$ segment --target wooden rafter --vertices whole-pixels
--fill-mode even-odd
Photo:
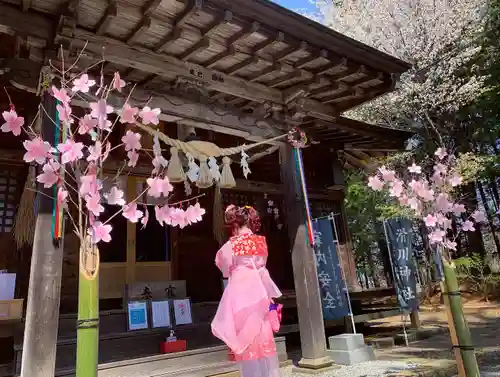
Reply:
[[[117,6],[116,1],[111,1],[113,2],[110,2],[103,16],[98,22],[96,28],[96,34],[99,35],[104,35],[107,31],[114,18],[117,17]]]
[[[204,66],[209,69],[216,65],[219,62],[224,59],[228,57],[233,56],[236,54],[236,50],[233,46],[229,46],[226,50],[219,53],[213,57],[208,60],[204,62]]]
[[[233,18],[233,13],[226,9],[222,15],[217,15],[212,23],[201,31],[201,36],[204,37],[213,33],[218,29],[221,25],[226,24],[231,22]]]
[[[187,60],[194,55],[198,53],[198,52],[207,48],[210,46],[210,40],[207,38],[203,38],[191,46],[178,56],[181,60],[185,61]]]
[[[141,20],[141,21],[136,28],[130,35],[127,39],[126,43],[130,45],[132,45],[143,39],[145,34],[150,27],[152,22],[151,17],[147,16]]]

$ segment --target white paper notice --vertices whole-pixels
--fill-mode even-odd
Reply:
[[[14,298],[15,291],[16,275],[15,273],[0,273],[0,300],[13,300]]]
[[[170,306],[169,301],[152,301],[152,328],[171,327],[170,310]]]
[[[180,299],[174,300],[174,304],[175,324],[178,325],[184,325],[193,323],[192,322],[190,299]]]

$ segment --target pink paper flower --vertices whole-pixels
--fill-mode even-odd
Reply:
[[[86,114],[83,118],[80,119],[79,124],[78,133],[82,135],[87,134],[94,130],[97,127],[98,123],[97,119],[93,119],[90,114]]]
[[[485,222],[487,221],[487,218],[484,212],[479,210],[476,210],[471,216],[474,220],[474,221],[478,223]]]
[[[114,74],[113,85],[113,89],[118,90],[116,91],[121,92],[124,87],[126,86],[126,82],[125,81],[121,79],[119,72],[115,72]]]
[[[87,148],[89,152],[89,156],[87,157],[87,161],[91,162],[93,161],[95,162],[99,160],[102,156],[102,145],[101,141],[96,141],[94,145],[91,145],[87,147]]]
[[[444,193],[440,193],[437,197],[434,206],[437,211],[444,212],[448,212],[453,209],[453,205],[448,199],[448,195]]]
[[[81,76],[73,80],[73,85],[74,85],[72,89],[73,92],[77,92],[79,91],[83,93],[88,93],[90,88],[96,84],[95,80],[90,80],[88,74],[82,74]]]
[[[57,87],[53,86],[52,87],[52,94],[54,98],[65,104],[69,104],[71,100],[71,99],[67,93],[66,89],[65,88],[57,89]]]
[[[202,216],[206,213],[205,209],[201,208],[200,204],[197,202],[194,206],[190,206],[186,209],[185,214],[185,216],[186,220],[189,224],[198,222],[202,220]]]
[[[125,200],[123,199],[124,193],[122,190],[115,186],[114,186],[110,189],[109,193],[104,194],[105,199],[106,199],[108,204],[111,205],[118,205],[122,206],[125,205]]]
[[[157,198],[161,197],[163,194],[166,198],[169,193],[173,191],[173,187],[170,183],[168,177],[162,178],[148,178],[147,181],[148,186],[150,187],[148,191],[148,195]]]
[[[403,182],[399,180],[395,179],[391,182],[390,196],[395,197],[400,197],[403,193],[404,189]]]
[[[188,220],[187,222],[186,214],[182,209],[178,208],[172,208],[169,214],[170,216],[171,226],[175,227],[178,226],[182,229],[188,225]]]
[[[127,156],[129,160],[128,165],[130,167],[135,167],[138,161],[139,155],[135,150],[130,150],[132,151],[127,152]]]
[[[72,109],[66,104],[58,104],[56,107],[59,116],[59,120],[66,123],[71,124],[73,123],[73,119],[71,115],[72,113]]]
[[[447,169],[446,165],[439,163],[438,163],[434,166],[434,170],[436,174],[441,175],[441,176],[446,175],[447,171]]]
[[[417,174],[421,174],[422,170],[422,168],[414,163],[408,169],[410,173]]]
[[[473,222],[469,221],[471,220],[467,220],[463,223],[462,228],[462,230],[467,232],[471,232],[476,230],[475,229]]]
[[[158,207],[160,206],[155,206],[155,214],[156,220],[161,224],[159,225],[163,225],[165,224],[170,225],[170,209],[168,206]]]
[[[445,231],[439,229],[434,231],[429,234],[429,240],[431,244],[442,243],[444,238],[446,234]]]
[[[159,115],[161,114],[161,110],[158,108],[152,109],[148,106],[145,106],[139,113],[139,117],[141,117],[142,121],[142,123],[146,125],[149,124],[158,125],[159,123]]]
[[[43,140],[39,137],[37,137],[32,140],[27,140],[22,143],[27,152],[25,154],[23,158],[25,162],[29,163],[34,161],[39,164],[43,164],[48,157],[52,157],[50,153],[54,150],[49,143]]]
[[[137,223],[143,216],[143,212],[137,209],[137,204],[134,202],[123,206],[123,210],[122,215],[131,222],[133,223]]]
[[[384,186],[384,182],[381,181],[378,177],[374,176],[368,178],[368,187],[369,187],[375,191],[380,191],[382,190]]]
[[[92,243],[96,244],[102,241],[107,243],[111,241],[111,237],[110,233],[112,229],[112,226],[108,224],[105,225],[99,221],[96,221],[93,225],[91,229],[89,229],[89,233],[91,236]]]
[[[419,211],[421,204],[421,203],[417,198],[413,197],[412,197],[408,199],[407,204],[411,209],[415,211]]]
[[[62,207],[62,208],[66,208],[67,207],[67,203],[68,191],[61,187],[59,187],[57,194],[57,199],[58,205]]]
[[[459,175],[455,175],[449,179],[449,182],[452,187],[456,187],[462,184],[462,177],[459,176]]]
[[[142,224],[141,230],[145,229],[149,220],[149,211],[147,205],[144,205],[144,215],[141,220],[141,224]]]
[[[12,132],[15,136],[19,136],[21,134],[22,128],[24,124],[24,117],[19,117],[14,109],[9,111],[10,112],[4,111],[2,115],[5,121],[5,122],[1,127],[2,132]]]
[[[428,214],[424,219],[424,222],[427,227],[435,227],[437,224],[438,220],[436,216],[432,214]]]
[[[120,123],[135,123],[137,114],[139,113],[139,109],[136,107],[131,107],[127,102],[123,107],[120,112]]]
[[[445,149],[443,148],[438,148],[435,152],[435,156],[437,156],[439,160],[440,160],[444,159],[447,155],[447,153]]]
[[[83,158],[83,152],[82,152],[84,145],[80,142],[75,142],[71,139],[65,140],[65,143],[58,144],[57,149],[62,153],[61,162],[64,164],[76,161],[77,160]]]
[[[80,187],[79,191],[81,196],[85,196],[89,194],[93,194],[98,192],[99,188],[99,187],[96,174],[91,173],[80,177]]]
[[[43,184],[45,188],[49,188],[58,182],[59,178],[58,169],[59,171],[60,165],[55,161],[50,161],[43,165],[41,174],[37,176],[37,181]]]
[[[89,212],[91,212],[94,216],[98,216],[104,211],[104,207],[100,204],[100,200],[101,200],[100,196],[98,193],[94,193],[94,194],[86,196],[85,198],[86,204],[86,206]]]
[[[378,169],[378,170],[382,176],[382,179],[387,182],[393,181],[395,178],[395,172],[391,170],[389,170],[384,166],[383,166]]]
[[[466,212],[465,206],[462,204],[454,204],[452,209],[454,214],[457,215],[459,215]]]
[[[447,239],[443,242],[443,246],[448,249],[452,250],[456,250],[457,248],[457,243],[448,239]]]
[[[90,103],[91,110],[91,116],[97,119],[97,127],[102,130],[110,132],[112,124],[111,121],[107,120],[107,116],[113,112],[113,107],[108,105],[104,99],[100,99],[98,102],[94,102]]]
[[[135,133],[129,130],[128,130],[125,135],[121,138],[121,140],[125,145],[125,150],[128,151],[134,150],[138,150],[142,147],[140,142],[141,136],[139,133]]]

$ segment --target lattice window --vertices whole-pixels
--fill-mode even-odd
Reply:
[[[16,199],[18,188],[17,172],[0,169],[0,232],[8,232],[12,231],[16,210]]]

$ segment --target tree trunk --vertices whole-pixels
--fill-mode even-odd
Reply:
[[[468,254],[471,255],[475,253],[480,255],[484,257],[486,253],[485,252],[481,231],[476,226],[476,230],[472,232],[467,232],[468,244]],[[476,191],[474,183],[469,183],[465,188],[466,199],[465,200],[465,207],[469,210],[477,207]],[[470,215],[470,213],[467,214]]]
[[[479,181],[476,182],[479,191],[483,206],[485,210],[489,225],[496,248],[496,253],[499,254],[500,252],[500,242],[496,233],[490,207],[486,197],[482,183]]]

